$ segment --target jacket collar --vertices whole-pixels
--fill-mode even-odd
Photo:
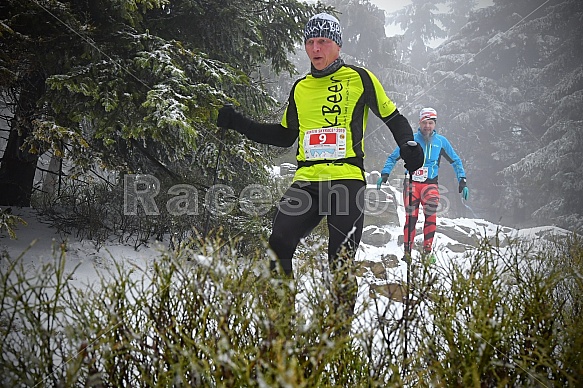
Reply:
[[[341,67],[344,65],[344,61],[340,58],[337,58],[337,59],[325,68],[321,70],[317,70],[313,65],[312,63],[311,68],[311,75],[315,78],[321,78],[329,75],[335,72]]]

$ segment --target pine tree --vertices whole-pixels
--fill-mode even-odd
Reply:
[[[583,101],[583,67],[580,54],[583,47],[583,28],[580,23],[583,16],[583,3],[572,0],[551,1],[542,8],[535,11],[530,19],[518,27],[515,33],[517,37],[529,36],[533,39],[524,43],[526,53],[531,55],[533,61],[528,65],[520,63],[517,73],[524,78],[532,78],[532,83],[536,83],[538,94],[532,94],[519,113],[539,122],[541,129],[539,147],[529,148],[527,154],[520,160],[506,168],[503,173],[506,182],[518,182],[522,196],[518,199],[525,202],[526,211],[538,222],[552,222],[572,230],[583,231],[583,188],[578,177],[579,161],[583,156],[583,113],[580,108]],[[507,192],[507,198],[512,197],[512,193]]]
[[[273,103],[262,86],[248,76],[260,63],[269,62],[275,71],[290,71],[293,67],[285,54],[301,39],[303,25],[316,8],[301,2],[262,1],[214,2],[153,0],[34,2],[10,0],[1,5],[0,43],[1,87],[4,99],[15,106],[9,141],[0,168],[0,204],[29,206],[37,157],[49,149],[59,156],[71,159],[78,170],[88,169],[97,162],[109,169],[124,172],[147,172],[163,166],[188,169],[177,175],[208,177],[214,169],[221,133],[214,125],[217,110],[224,102],[232,101],[251,114],[260,115]],[[225,160],[219,176],[241,182],[245,179],[264,179],[265,173],[241,161],[264,161],[265,151],[251,145],[235,133],[228,133]],[[241,174],[241,165],[246,166],[250,175]]]
[[[510,222],[529,223],[550,221],[569,228],[581,228],[581,188],[574,179],[576,160],[581,157],[579,125],[582,113],[574,107],[581,102],[581,64],[580,57],[582,30],[577,22],[583,13],[580,2],[569,0],[556,0],[538,4],[527,1],[496,1],[494,6],[476,11],[459,33],[438,48],[428,69],[433,77],[432,94],[445,105],[447,127],[452,128],[452,137],[458,141],[475,193],[472,203],[493,218],[498,216]]]
[[[437,3],[427,0],[412,0],[412,3],[388,16],[388,21],[399,26],[404,31],[402,43],[403,51],[403,59],[408,59],[411,65],[419,69],[423,69],[427,61],[430,50],[428,43],[435,39],[445,38],[447,35],[442,26],[445,15],[438,10]]]
[[[476,0],[447,0],[445,3],[449,8],[446,14],[447,16],[441,19],[443,25],[448,37],[455,35],[467,23],[470,13],[476,8],[478,1]]]

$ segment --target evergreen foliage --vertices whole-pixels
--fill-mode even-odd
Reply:
[[[429,50],[428,44],[431,40],[436,39],[444,38],[448,35],[442,26],[441,21],[447,19],[446,15],[438,11],[437,5],[434,1],[426,0],[412,0],[411,4],[406,5],[403,9],[394,12],[388,17],[388,21],[393,24],[397,24],[404,32],[403,39],[401,43],[403,48],[403,59],[408,61],[411,65],[421,70],[427,61]]]
[[[14,125],[10,130],[14,135],[8,146],[30,156],[33,175],[27,177],[31,187],[37,157],[50,150],[55,157],[68,160],[73,166],[72,176],[78,177],[97,167],[116,173],[152,173],[168,184],[185,183],[204,189],[212,184],[214,175],[218,173],[218,183],[227,182],[237,191],[251,183],[268,183],[269,177],[267,170],[256,166],[269,164],[271,153],[268,147],[257,146],[231,131],[225,132],[215,127],[216,111],[223,103],[233,102],[249,115],[260,117],[268,113],[274,101],[250,75],[262,63],[268,62],[275,72],[294,70],[286,55],[302,37],[304,23],[318,8],[298,1],[284,2],[276,0],[231,2],[227,1],[141,1],[23,2],[11,0],[3,3],[0,30],[0,58],[1,86],[4,98],[15,106],[22,105],[22,98],[29,95],[30,111],[14,110],[14,123],[28,123],[26,127]],[[6,156],[1,165],[0,184],[4,193],[25,184],[15,178],[7,178],[22,159],[15,156],[10,166]],[[34,94],[25,94],[33,85]],[[0,203],[9,201],[0,194]],[[39,82],[31,83],[32,75]]]
[[[475,176],[476,204],[492,214],[509,217],[508,222],[528,224],[552,221],[558,225],[573,230],[581,230],[583,207],[580,180],[575,178],[576,160],[581,159],[581,110],[575,107],[581,103],[581,65],[580,56],[583,31],[579,22],[583,9],[580,2],[569,0],[557,0],[536,4],[528,1],[496,2],[494,6],[476,11],[459,33],[440,46],[433,56],[428,69],[432,76],[432,94],[442,105],[435,108],[444,112],[439,121],[456,131],[451,136],[464,159],[470,179]]]
[[[467,23],[469,15],[475,8],[477,6],[478,0],[448,0],[444,2],[448,8],[448,12],[446,12],[446,16],[440,19],[440,21],[443,25],[448,37],[455,35]]]
[[[0,236],[6,232],[11,239],[17,239],[15,230],[18,224],[27,225],[26,221],[20,217],[15,215],[11,214],[11,208],[6,208],[8,209],[0,210]]]
[[[336,312],[330,292],[335,282],[315,266],[323,252],[312,248],[309,264],[300,267],[301,282],[283,281],[271,275],[265,262],[254,255],[240,256],[235,247],[236,241],[208,240],[184,245],[155,259],[147,272],[116,259],[116,266],[102,271],[97,281],[86,287],[74,286],[75,271],[66,271],[66,245],[55,246],[54,261],[29,268],[22,259],[5,257],[0,277],[1,382],[3,386],[105,387],[214,386],[245,387],[277,386],[360,387],[408,386],[416,387],[487,386],[531,387],[548,386],[579,387],[583,373],[581,357],[583,321],[581,314],[583,251],[580,239],[575,235],[538,248],[514,240],[504,250],[487,238],[466,259],[441,270],[436,280],[433,268],[415,266],[411,291],[414,298],[405,317],[399,303],[382,297],[368,298],[351,320]],[[402,351],[406,329],[409,345],[406,359]],[[344,330],[347,324],[353,325],[350,335]]]

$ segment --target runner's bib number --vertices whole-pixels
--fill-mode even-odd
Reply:
[[[304,156],[306,160],[331,159],[340,159],[346,157],[346,128],[321,128],[306,131],[303,142],[304,148]]]
[[[412,180],[418,182],[423,182],[427,180],[428,176],[428,167],[421,167],[413,173]]]

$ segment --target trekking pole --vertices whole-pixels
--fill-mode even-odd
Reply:
[[[406,245],[404,257],[407,255],[407,247],[409,252],[409,259],[405,261],[407,266],[406,275],[406,292],[405,307],[403,315],[405,332],[404,339],[403,362],[404,362],[403,373],[403,378],[407,374],[407,370],[408,364],[407,365],[408,351],[408,331],[410,291],[410,266],[412,258],[411,253],[412,242],[411,241],[412,230],[415,226],[411,226],[412,212],[413,187],[412,172],[408,171],[408,189],[407,187],[408,203],[406,209],[406,216],[408,220],[406,218],[407,230],[407,240],[408,248]],[[414,141],[408,141],[406,145],[414,147],[418,144]]]
[[[222,150],[224,145],[224,139],[228,128],[224,127],[221,127],[220,130],[219,144],[219,148],[215,165],[215,169],[213,177],[213,182],[211,188],[213,188],[216,184],[218,176],[218,172]],[[203,237],[206,237],[208,233],[210,218],[211,208],[212,210],[214,197],[215,196],[211,195],[209,206],[207,208],[207,213],[204,228],[204,232]],[[233,104],[225,104],[225,106],[233,106]]]

